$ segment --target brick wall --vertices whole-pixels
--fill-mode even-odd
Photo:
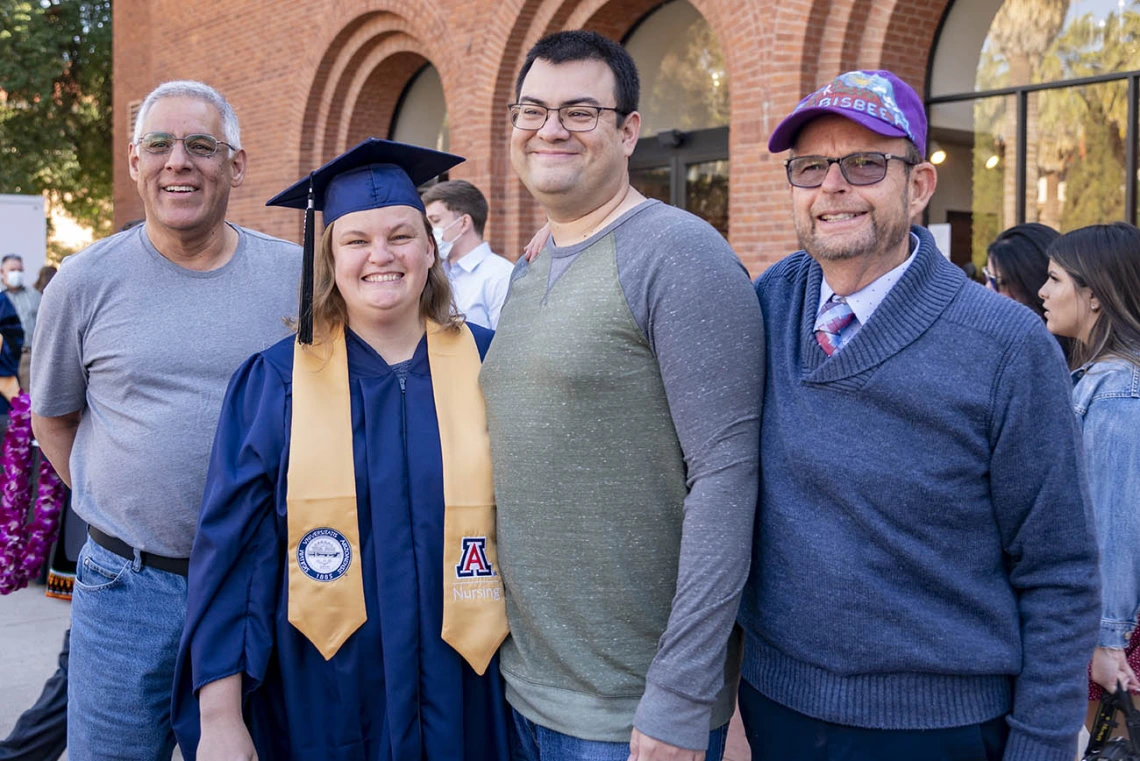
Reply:
[[[276,0],[117,0],[115,7],[115,225],[143,216],[142,207],[126,168],[130,105],[163,80],[195,78],[217,87],[231,100],[240,118],[249,167],[244,184],[231,194],[230,220],[298,241],[301,215],[263,206],[267,198],[367,135],[386,136],[401,91],[425,61],[439,69],[450,116],[450,149],[469,158],[451,174],[477,184],[492,205],[487,234],[495,250],[514,256],[541,221],[541,212],[512,173],[507,147],[506,105],[513,100],[514,79],[528,48],[545,33],[568,28],[591,28],[620,40],[659,0],[293,0],[287,3]],[[725,54],[731,97],[730,148],[730,242],[754,275],[796,247],[789,219],[789,199],[780,158],[767,153],[767,135],[802,96],[839,72],[853,68],[890,68],[921,89],[936,30],[950,0],[691,0],[716,32]]]

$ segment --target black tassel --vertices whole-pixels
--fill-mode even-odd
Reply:
[[[314,244],[315,232],[315,206],[312,173],[310,179],[304,227],[301,295],[299,315],[298,342],[310,346],[313,342],[313,313],[315,248]]]

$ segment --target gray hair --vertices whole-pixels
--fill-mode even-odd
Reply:
[[[147,115],[156,102],[164,98],[177,97],[194,98],[208,103],[216,108],[222,117],[224,141],[235,150],[240,150],[240,129],[237,116],[230,104],[217,90],[203,83],[190,80],[177,80],[163,83],[149,93],[141,105],[135,123],[132,142],[137,144],[143,135],[142,131]]]

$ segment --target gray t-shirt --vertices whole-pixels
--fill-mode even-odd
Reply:
[[[296,314],[301,255],[297,245],[235,226],[240,240],[231,260],[216,270],[201,272],[180,267],[157,252],[142,225],[98,242],[66,261],[42,300],[34,344],[31,395],[34,412],[44,417],[83,412],[70,461],[74,511],[91,525],[141,550],[171,557],[189,557],[203,493],[208,458],[224,393],[232,373],[243,360],[289,334],[284,319]]]
[[[715,229],[692,215],[652,200],[634,208],[584,242],[560,248],[550,243],[532,264],[520,260],[480,377],[486,401],[496,487],[498,552],[512,634],[501,649],[501,668],[510,705],[537,724],[580,739],[627,742],[634,726],[647,735],[685,748],[706,748],[709,731],[730,721],[739,669],[739,642],[730,636],[748,569],[758,484],[759,423],[764,373],[764,330],[760,306],[740,261]]]

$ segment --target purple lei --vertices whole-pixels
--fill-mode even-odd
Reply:
[[[30,398],[22,390],[10,403],[10,423],[0,451],[0,552],[0,595],[8,594],[24,587],[39,574],[57,534],[61,509],[64,501],[64,486],[50,463],[44,457],[40,460],[37,503],[33,520],[25,525],[31,498],[29,477],[32,465],[32,440]]]

